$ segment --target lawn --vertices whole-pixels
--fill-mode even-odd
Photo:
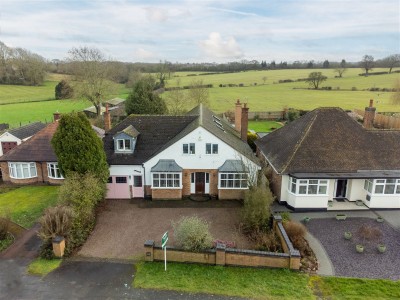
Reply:
[[[262,269],[212,266],[193,264],[168,263],[166,273],[164,269],[164,264],[160,262],[145,263],[141,262],[136,265],[137,270],[133,284],[137,288],[145,288],[181,291],[195,293],[207,293],[241,297],[249,299],[358,299],[400,299],[400,281],[348,278],[312,276],[284,269]]]
[[[280,123],[275,121],[271,121],[257,120],[259,121],[250,120],[248,123],[248,127],[250,130],[254,130],[256,132],[269,132],[274,130],[283,126],[282,123]]]
[[[27,272],[30,274],[44,276],[51,272],[60,266],[60,265],[62,261],[61,259],[54,259],[50,260],[39,258],[37,258],[29,264]]]
[[[194,293],[207,293],[258,299],[313,299],[313,294],[307,283],[308,277],[296,272],[291,271],[284,269],[260,269],[229,267],[209,266],[193,264],[168,263],[166,273],[164,270],[164,263],[152,263],[139,263],[137,266],[137,271],[133,285],[137,288],[151,288],[182,291]]]
[[[42,214],[44,209],[57,203],[58,187],[56,186],[25,186],[11,191],[7,193],[0,194],[0,215],[3,214],[9,215],[12,221],[26,228],[32,227],[33,225]]]

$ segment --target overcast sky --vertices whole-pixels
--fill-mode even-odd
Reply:
[[[0,40],[10,47],[22,47],[39,54],[48,59],[62,59],[67,57],[69,48],[81,46],[91,46],[99,48],[110,58],[123,61],[157,62],[161,60],[176,62],[222,62],[243,60],[289,61],[300,60],[332,60],[360,61],[363,55],[368,54],[378,59],[394,53],[400,53],[400,0],[301,0],[297,1],[281,0],[247,1],[237,0],[210,1],[200,0],[195,1],[163,0],[156,1],[94,0],[0,0]]]

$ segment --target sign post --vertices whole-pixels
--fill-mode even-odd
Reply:
[[[162,237],[161,243],[163,250],[164,248],[164,253],[165,267],[165,271],[167,270],[167,266],[166,253],[166,246],[168,239],[168,230],[167,233],[166,231]]]

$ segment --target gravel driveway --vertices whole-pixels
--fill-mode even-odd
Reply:
[[[173,245],[174,240],[171,222],[176,221],[183,216],[189,216],[196,215],[207,220],[211,223],[210,230],[214,238],[222,240],[235,241],[238,248],[247,248],[248,243],[244,236],[241,235],[236,231],[240,207],[203,207],[149,208],[141,208],[140,202],[133,203],[128,200],[107,200],[104,210],[100,212],[95,229],[87,241],[78,254],[82,256],[108,258],[134,258],[144,254],[144,242],[150,239],[155,240],[156,244],[160,244],[163,233],[168,230],[169,232],[169,246]]]
[[[328,218],[324,219],[312,219],[307,225],[308,230],[321,242],[333,264],[335,271],[335,275],[342,276],[368,278],[388,278],[394,280],[400,280],[400,261],[399,257],[400,249],[400,232],[394,229],[386,223],[377,223],[374,219],[366,218],[348,218],[343,221],[339,221],[333,218]],[[382,241],[387,247],[386,253],[380,254],[376,247],[379,241],[368,243],[363,253],[357,253],[355,247],[357,239],[354,236],[358,228],[363,224],[375,226],[382,231]],[[344,231],[349,231],[353,233],[353,238],[349,241],[344,239]]]

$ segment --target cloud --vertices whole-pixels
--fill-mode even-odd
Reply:
[[[142,48],[139,48],[134,51],[135,60],[143,60],[147,61],[147,60],[155,57],[154,53],[150,51],[146,50]]]
[[[146,15],[148,19],[149,20],[153,22],[164,22],[168,20],[168,12],[165,10],[160,8],[150,7],[148,8],[146,8]]]
[[[234,38],[230,37],[225,40],[224,41],[219,33],[215,32],[211,32],[208,39],[200,42],[200,47],[209,58],[215,58],[219,59],[223,58],[226,59],[230,59],[234,58],[237,59],[243,57],[244,55],[242,51]]]

